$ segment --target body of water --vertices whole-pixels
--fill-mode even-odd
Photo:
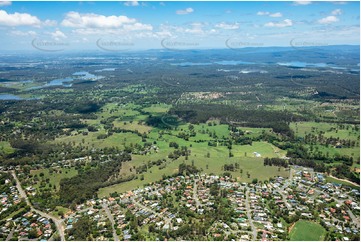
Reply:
[[[301,68],[308,67],[318,67],[322,68],[329,67],[326,63],[311,63],[295,61],[290,61],[292,62],[279,62],[276,64],[283,66],[297,67]]]
[[[213,62],[198,62],[200,63],[192,62],[187,62],[175,63],[171,63],[171,65],[180,66],[202,66],[215,64],[222,65],[242,65],[255,64],[254,62],[238,61],[232,60],[228,61],[224,60],[222,61],[218,61],[211,63]]]
[[[210,65],[213,63],[203,63],[187,62],[183,62],[181,63],[171,63],[171,65],[178,66],[201,66]]]
[[[214,62],[215,64],[224,65],[244,65],[255,64],[254,62],[240,61],[231,60],[229,61],[220,61]]]
[[[24,100],[24,99],[18,96],[11,94],[0,94],[0,100]]]
[[[32,87],[27,90],[31,90],[38,89],[55,86],[71,87],[72,85],[71,81],[72,83],[75,79],[86,80],[92,80],[94,81],[103,78],[102,76],[97,76],[86,71],[79,71],[81,72],[77,72],[73,73],[72,77],[69,77],[57,79],[50,81],[50,82],[40,86]]]

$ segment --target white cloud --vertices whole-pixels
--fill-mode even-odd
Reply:
[[[52,38],[56,40],[62,39],[66,39],[67,37],[62,31],[58,30],[54,31],[56,32],[51,33]]]
[[[146,30],[150,31],[154,29],[153,28],[152,25],[139,23],[133,23],[135,24],[128,25],[124,25],[124,29],[126,30],[133,31],[142,31]]]
[[[334,15],[341,15],[342,14],[342,10],[340,9],[336,9],[332,11],[331,14]]]
[[[308,5],[313,3],[310,1],[294,1],[293,4],[294,5],[296,6],[301,5]]]
[[[41,22],[36,16],[33,16],[27,13],[20,13],[16,12],[13,14],[9,14],[5,11],[4,10],[0,10],[0,25],[11,26],[38,26],[42,23]]]
[[[126,6],[131,6],[132,7],[139,6],[139,2],[137,1],[128,1],[123,4]]]
[[[277,17],[282,17],[282,13],[278,12],[274,13],[268,12],[261,11],[257,12],[257,15],[262,16]]]
[[[176,14],[181,15],[185,15],[193,12],[195,11],[191,8],[187,8],[183,10],[178,10],[177,9]]]
[[[266,12],[260,11],[256,13],[258,14],[257,15],[261,16],[265,15],[269,15],[270,13],[271,12]]]
[[[267,27],[278,27],[280,28],[285,27],[289,27],[293,25],[293,24],[292,20],[288,19],[285,19],[285,20],[277,22],[269,22],[264,25]]]
[[[0,1],[0,7],[4,6],[8,6],[12,4],[12,2],[10,1]]]
[[[57,21],[53,20],[50,20],[48,19],[44,21],[43,24],[43,25],[48,26],[56,26],[57,25]]]
[[[345,1],[332,1],[333,4],[340,5],[344,5],[348,3]]]
[[[239,23],[230,24],[224,23],[226,22],[223,22],[219,23],[214,26],[215,28],[219,28],[227,30],[230,30],[239,29]]]
[[[318,23],[323,24],[330,24],[336,22],[340,21],[339,20],[336,16],[328,16],[326,17],[319,20],[318,19]]]
[[[61,24],[66,27],[81,28],[118,28],[123,26],[126,24],[132,24],[136,23],[136,19],[129,18],[126,16],[108,16],[93,14],[94,13],[81,14],[77,12],[70,12],[66,14],[65,18],[62,22]]]
[[[276,13],[271,14],[268,16],[273,17],[282,17],[283,16],[282,13],[278,12]]]
[[[34,31],[24,31],[14,30],[10,32],[11,35],[20,36],[35,36],[38,34]]]

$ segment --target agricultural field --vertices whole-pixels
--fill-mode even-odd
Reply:
[[[308,133],[315,133],[322,132],[325,137],[337,137],[341,139],[347,139],[358,140],[360,139],[359,126],[349,124],[343,125],[339,125],[330,123],[316,122],[295,122],[290,124],[290,128],[294,130],[296,135],[300,137],[304,137]]]
[[[320,241],[324,240],[324,237],[326,232],[324,228],[320,225],[313,222],[303,220],[299,220],[301,221],[296,222],[290,233],[291,242],[292,241]]]
[[[311,145],[307,145],[307,147],[317,151],[327,156],[344,155],[348,156],[353,157],[356,162],[360,159],[360,147],[359,143],[360,137],[359,125],[343,124],[322,123],[312,122],[299,122],[295,123],[291,123],[290,128],[294,131],[296,136],[305,139],[311,135],[317,139],[316,143]],[[338,141],[327,143],[327,139],[332,140],[330,139],[336,140],[337,138]],[[344,145],[348,143],[351,143],[355,145]],[[321,137],[322,141],[319,141]]]

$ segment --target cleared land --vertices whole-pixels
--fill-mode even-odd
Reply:
[[[73,168],[55,168],[51,174],[50,169],[31,170],[30,172],[33,176],[37,175],[39,179],[39,180],[34,186],[34,188],[38,189],[40,188],[41,180],[45,180],[49,179],[49,181],[46,185],[50,184],[53,188],[54,184],[57,190],[59,189],[59,184],[61,179],[65,178],[69,178],[74,176],[78,174],[78,171]]]
[[[324,228],[320,225],[313,222],[305,221],[306,220],[301,220],[297,222],[296,223],[290,233],[290,240],[293,241],[322,241],[324,238],[326,232]]]

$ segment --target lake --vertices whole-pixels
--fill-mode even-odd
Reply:
[[[24,100],[24,99],[18,96],[11,94],[0,94],[0,100]]]
[[[72,87],[72,83],[75,79],[86,80],[92,80],[94,81],[103,78],[103,76],[97,76],[86,71],[79,71],[81,72],[76,72],[72,74],[72,77],[68,77],[64,78],[56,79],[49,82],[44,85],[34,87],[27,89],[30,90],[39,89],[54,86]]]

